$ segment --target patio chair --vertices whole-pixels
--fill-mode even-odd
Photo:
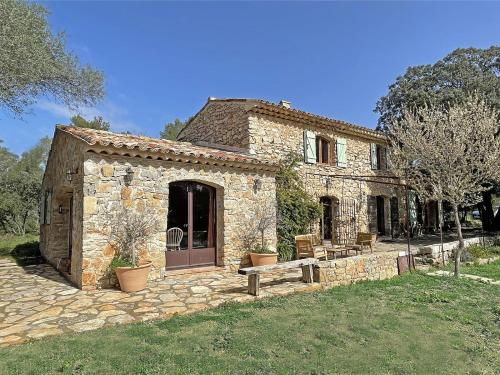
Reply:
[[[177,227],[173,227],[173,228],[168,229],[166,233],[166,251],[168,251],[172,249],[175,250],[180,250],[180,244],[182,240],[183,236],[183,230]]]
[[[297,259],[306,258],[316,258],[314,259],[325,258],[327,261],[327,252],[325,246],[321,245],[321,242],[318,236],[312,234],[303,235],[295,236],[296,250],[296,255]]]
[[[358,232],[355,244],[347,245],[346,248],[350,250],[355,250],[357,255],[358,252],[361,252],[362,255],[365,249],[370,248],[370,252],[373,253],[373,246],[375,243],[377,239],[377,234],[373,233],[370,233]]]

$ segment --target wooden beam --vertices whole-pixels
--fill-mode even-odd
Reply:
[[[260,275],[257,273],[253,274],[249,274],[248,277],[248,293],[251,295],[258,296],[260,291]]]

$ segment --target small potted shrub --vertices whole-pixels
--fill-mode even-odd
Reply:
[[[110,269],[116,273],[121,290],[127,292],[133,292],[143,290],[147,285],[148,277],[152,262],[138,258],[137,249],[139,245],[145,245],[150,236],[157,232],[158,223],[154,214],[150,212],[137,212],[129,208],[122,207],[122,209],[115,212],[112,219],[109,222],[110,233],[109,240],[117,250],[117,252],[110,265]]]
[[[271,250],[265,246],[255,246],[250,252],[250,256],[253,266],[258,266],[276,264],[277,262],[277,258],[278,254],[276,252]]]
[[[276,219],[275,207],[265,202],[261,202],[256,205],[255,214],[247,225],[243,229],[241,236],[243,243],[249,254],[253,266],[276,264],[278,254],[267,246],[265,235],[266,231],[274,230]]]

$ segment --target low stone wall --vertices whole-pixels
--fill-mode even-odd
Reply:
[[[418,251],[418,256],[424,256],[427,263],[434,264],[438,264],[442,263],[443,259],[443,255],[441,251],[441,243],[437,243],[431,245],[420,247]],[[451,259],[454,250],[457,249],[459,245],[459,240],[455,241],[443,243],[443,249],[445,262]],[[475,237],[471,238],[464,239],[465,248],[472,245],[477,244],[482,244],[483,238],[481,237]],[[486,245],[492,244],[495,238],[496,237],[484,237]]]
[[[346,285],[366,280],[379,280],[388,279],[398,275],[397,260],[397,253],[391,252],[386,253],[382,253],[357,256],[333,260],[319,262],[314,269],[314,281],[330,286]]]

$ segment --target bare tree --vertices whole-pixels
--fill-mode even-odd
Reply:
[[[106,221],[106,225],[109,229],[109,242],[114,244],[119,250],[119,256],[131,262],[134,267],[137,266],[137,246],[145,243],[158,229],[159,223],[155,213],[147,209],[143,212],[139,212],[131,208],[120,206],[120,208],[115,210],[109,214]]]
[[[490,188],[487,183],[500,176],[500,138],[495,135],[499,132],[498,114],[485,101],[474,95],[461,102],[447,107],[439,106],[429,106],[417,109],[404,109],[403,120],[399,122],[393,122],[388,128],[388,133],[392,143],[390,162],[394,170],[415,190],[424,198],[449,201],[453,209],[459,243],[459,247],[455,254],[455,276],[459,276],[460,257],[464,248],[464,244],[459,216],[459,206],[465,206],[474,204],[481,200],[480,193]]]
[[[255,210],[253,214],[246,224],[241,229],[240,234],[239,234],[243,244],[248,250],[259,246],[263,249],[266,247],[267,243],[265,239],[265,235],[270,229],[274,230],[276,223],[276,208],[271,203],[260,201],[255,204]]]

